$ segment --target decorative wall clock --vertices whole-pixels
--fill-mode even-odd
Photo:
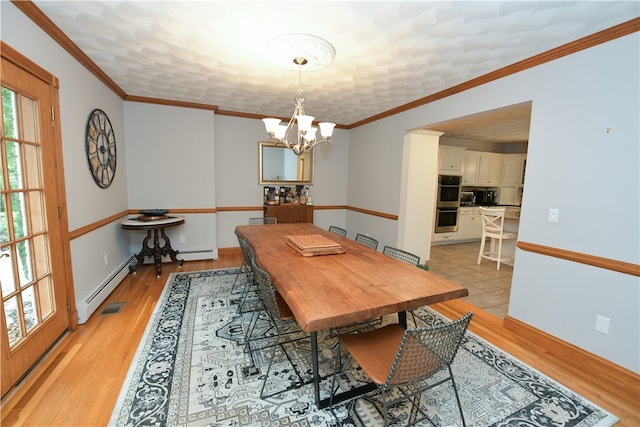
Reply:
[[[105,188],[109,187],[113,180],[115,174],[117,157],[116,146],[116,138],[110,121],[106,113],[100,109],[96,109],[90,114],[86,129],[86,151],[90,170],[95,181],[100,188]]]

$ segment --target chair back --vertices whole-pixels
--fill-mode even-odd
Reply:
[[[275,217],[263,217],[261,218],[250,218],[249,221],[249,225],[254,225],[273,224],[277,224],[277,218]]]
[[[254,260],[252,267],[259,294],[268,314],[275,325],[280,335],[287,327],[286,321],[291,319],[292,317],[290,310],[284,301],[277,293],[271,281],[269,274],[258,266]]]
[[[383,249],[383,254],[411,265],[418,266],[420,261],[419,256],[403,250],[393,247],[386,245]]]
[[[251,266],[251,258],[253,258],[253,250],[244,237],[240,235],[237,231],[235,232],[239,242],[241,250],[243,256],[244,264],[249,267]]]
[[[358,233],[355,238],[355,241],[363,244],[375,250],[377,250],[378,245],[378,241],[375,239],[369,236]]]
[[[346,238],[347,232],[345,229],[335,226],[331,225],[328,230],[331,232],[338,234]]]
[[[400,385],[425,379],[443,368],[451,365],[466,333],[473,314],[472,311],[458,320],[440,326],[410,329],[405,331],[397,353],[384,386]]]
[[[490,237],[494,237],[501,238],[504,228],[504,222],[506,209],[505,207],[499,208],[491,208],[479,207],[482,219],[483,231],[483,235]]]

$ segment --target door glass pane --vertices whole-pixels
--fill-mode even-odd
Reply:
[[[29,233],[26,215],[25,196],[23,192],[15,192],[11,194],[11,206],[13,218],[14,239],[19,239],[27,236]]]
[[[48,276],[38,282],[38,299],[40,307],[41,319],[46,319],[53,311],[53,294],[52,294],[50,277]]]
[[[18,142],[7,141],[6,144],[7,166],[9,174],[9,185],[11,189],[20,189],[24,188],[23,184],[22,175],[22,168],[20,152],[20,146]]]
[[[37,141],[36,136],[38,127],[36,112],[36,102],[28,98],[23,95],[19,95],[19,103],[21,110],[20,122],[22,133],[21,139],[28,141]]]
[[[25,319],[25,324],[27,331],[31,330],[39,323],[37,313],[37,308],[34,287],[30,286],[22,292],[23,307],[23,311]]]
[[[16,286],[14,276],[12,259],[15,259],[12,255],[9,247],[3,247],[0,251],[0,282],[3,295],[10,295],[16,290]]]
[[[39,235],[34,237],[33,241],[36,267],[36,277],[40,278],[49,273],[48,260],[47,258],[48,250],[46,246],[46,239],[45,235]]]
[[[5,318],[7,328],[9,343],[11,345],[15,344],[23,335],[22,331],[21,322],[21,316],[19,316],[17,306],[18,308],[17,295],[4,302],[4,306]]]
[[[0,195],[0,244],[4,244],[9,242],[9,236],[8,221],[6,207],[6,200],[5,195]]]
[[[29,207],[29,211],[31,222],[31,233],[35,234],[44,231],[45,227],[43,207],[42,200],[42,193],[39,191],[31,191],[28,193]]]
[[[19,282],[21,288],[25,287],[27,284],[33,280],[33,274],[31,264],[31,255],[29,246],[27,241],[23,241],[16,243],[17,254],[18,258],[18,272],[20,280]]]
[[[41,187],[40,171],[39,158],[40,158],[39,151],[39,147],[34,145],[24,144],[25,160],[25,170],[26,174],[27,188],[32,189],[36,189]]]
[[[4,123],[5,136],[9,138],[18,138],[19,136],[17,129],[17,125],[18,121],[16,115],[17,110],[16,107],[16,100],[15,93],[9,89],[2,87],[2,94],[3,118]]]

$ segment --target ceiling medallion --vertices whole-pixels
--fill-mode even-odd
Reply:
[[[287,125],[280,125],[280,119],[274,118],[263,118],[266,130],[272,140],[284,145],[298,155],[313,149],[317,145],[324,142],[332,142],[328,139],[333,135],[335,123],[324,122],[318,123],[322,139],[316,139],[317,128],[312,126],[314,117],[305,114],[303,92],[301,85],[301,79],[302,69],[309,70],[316,70],[324,67],[330,63],[335,56],[335,49],[328,41],[309,34],[296,33],[280,35],[270,40],[267,45],[275,61],[286,68],[298,70],[298,90],[295,99],[295,106],[293,114]],[[297,132],[292,131],[295,124],[297,128]]]

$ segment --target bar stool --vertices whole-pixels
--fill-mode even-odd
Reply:
[[[502,257],[502,246],[503,240],[512,239],[516,238],[517,234],[513,232],[504,232],[504,223],[506,208],[490,208],[480,207],[482,222],[482,233],[480,249],[478,257],[477,264],[480,264],[483,258],[497,262],[497,270],[500,270],[500,265],[502,261],[512,259],[512,257]],[[487,237],[491,239],[489,250],[485,252],[485,243]],[[497,243],[497,252],[496,249],[496,241]]]

